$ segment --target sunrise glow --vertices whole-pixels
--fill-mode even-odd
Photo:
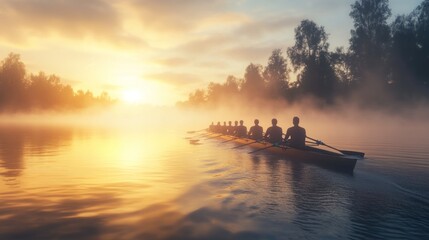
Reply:
[[[137,104],[142,103],[143,99],[143,95],[142,94],[139,90],[132,89],[128,89],[123,91],[121,97],[121,101],[128,104]]]
[[[396,239],[421,239],[429,233],[429,32],[429,0],[289,0],[281,1],[231,0],[0,0],[0,154],[0,239],[159,239]]]
[[[96,92],[104,91],[126,103],[138,103],[143,102],[156,105],[172,105],[187,98],[190,90],[204,87],[211,82],[223,82],[228,75],[243,77],[244,68],[250,63],[265,64],[272,50],[276,48],[285,49],[293,44],[294,29],[302,19],[308,18],[326,27],[332,48],[339,46],[347,46],[352,24],[349,15],[350,2],[340,2],[334,6],[317,1],[309,4],[305,1],[290,1],[271,3],[248,1],[186,1],[180,4],[173,1],[169,4],[163,1],[124,1],[112,3],[111,1],[24,1],[5,0],[0,2],[2,25],[3,32],[0,41],[0,56],[5,57],[11,52],[19,54],[31,74],[41,71],[59,76],[64,83],[69,84],[74,88]],[[135,80],[139,81],[143,78],[162,86],[162,94],[153,94],[150,89],[146,90],[157,98],[148,97],[136,91],[122,89],[134,89]],[[392,1],[393,15],[410,12],[421,0],[400,1]],[[132,77],[133,82],[123,79]],[[325,16],[336,16],[329,19]]]

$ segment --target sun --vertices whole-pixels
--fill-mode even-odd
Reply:
[[[122,90],[121,100],[125,103],[131,104],[135,104],[142,103],[143,99],[143,96],[141,92],[137,90],[133,89]]]

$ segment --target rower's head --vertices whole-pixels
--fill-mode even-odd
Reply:
[[[259,124],[259,120],[257,119],[254,120],[255,125],[258,125]]]
[[[217,125],[220,125],[220,122],[218,120]]]
[[[230,121],[228,123],[230,127],[232,125],[232,121]]]
[[[277,124],[277,119],[275,118],[273,118],[272,121],[271,121],[273,126],[276,126]]]
[[[293,119],[293,124],[294,126],[298,126],[299,125],[299,121],[300,121],[299,117],[295,116]]]
[[[240,120],[240,126],[242,126],[244,122],[243,120]]]
[[[224,121],[223,125],[226,126],[226,121]]]
[[[238,125],[238,121],[237,121],[234,122],[236,127]]]

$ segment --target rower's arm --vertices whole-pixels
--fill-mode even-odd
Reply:
[[[284,140],[284,142],[287,142],[288,138],[289,140],[290,135],[289,128],[286,132]]]
[[[265,133],[264,138],[267,138],[269,134],[270,130],[271,129],[267,129],[267,131]]]

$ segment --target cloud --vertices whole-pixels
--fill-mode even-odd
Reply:
[[[121,17],[115,7],[107,1],[101,0],[75,0],[71,1],[67,0],[2,0],[0,4],[0,26],[2,30],[1,38],[8,41],[25,43],[28,39],[36,37],[41,38],[45,38],[48,36],[60,36],[79,40],[90,37],[98,40],[107,41],[119,45],[137,45],[144,44],[144,41],[132,35],[125,32],[122,27]]]
[[[234,34],[238,36],[248,37],[255,38],[260,38],[264,37],[268,35],[278,34],[281,30],[291,30],[300,23],[301,18],[293,17],[272,17],[268,19],[259,20],[255,20],[244,24],[238,28]],[[284,33],[286,36],[287,32],[285,31]]]
[[[156,64],[168,67],[178,67],[188,65],[190,61],[186,58],[182,57],[165,57],[167,58],[162,58],[154,59],[151,61],[155,64]]]
[[[221,0],[204,1],[198,0],[165,0],[161,1],[145,0],[130,0],[129,3],[132,8],[135,9],[142,22],[143,27],[146,29],[152,30],[156,32],[165,34],[168,33],[178,33],[190,31],[203,19],[220,10],[225,9],[226,6],[225,1]]]
[[[226,0],[203,1],[197,0],[165,0],[161,1],[143,0],[126,0],[122,1],[94,0],[90,1],[84,0],[2,0],[0,4],[0,26],[3,30],[0,38],[9,43],[24,45],[33,39],[45,39],[51,37],[58,37],[75,41],[91,39],[98,43],[106,42],[120,47],[149,48],[151,44],[160,46],[156,42],[168,42],[168,48],[174,48],[174,50],[182,50],[188,54],[210,52],[229,47],[239,41],[249,41],[282,29],[287,27],[294,19],[285,17],[281,18],[274,18],[262,21],[252,19],[248,13],[231,10],[231,2]]]
[[[250,18],[247,14],[235,12],[226,12],[224,13],[216,13],[211,16],[209,16],[204,19],[198,24],[200,28],[205,29],[212,28],[219,29],[225,31],[225,28],[228,28],[238,26],[246,23],[252,20]]]
[[[208,54],[214,52],[218,52],[219,50],[236,43],[236,39],[231,35],[223,34],[225,35],[212,35],[191,41],[188,42],[182,45],[177,47],[177,50],[181,51],[188,54],[196,54],[201,55]]]
[[[234,59],[238,61],[245,61],[262,64],[263,62],[260,61],[266,61],[274,48],[276,48],[272,46],[244,46],[240,47],[236,47],[225,50],[223,53],[226,57],[230,59]]]
[[[292,38],[294,27],[298,25],[301,19],[293,16],[281,17],[276,16],[266,17],[263,19],[253,19],[248,16],[244,17],[239,14],[237,18],[232,17],[232,21],[234,26],[229,28],[225,27],[224,31],[217,33],[204,34],[203,36],[189,41],[176,47],[174,51],[192,56],[196,59],[204,60],[209,59],[225,59],[239,61],[258,61],[266,59],[273,49],[278,48],[286,48]]]
[[[196,64],[196,66],[206,68],[215,69],[213,68],[223,69],[227,68],[229,65],[225,61],[217,60],[211,60],[213,61],[207,60],[209,61],[201,61]]]

